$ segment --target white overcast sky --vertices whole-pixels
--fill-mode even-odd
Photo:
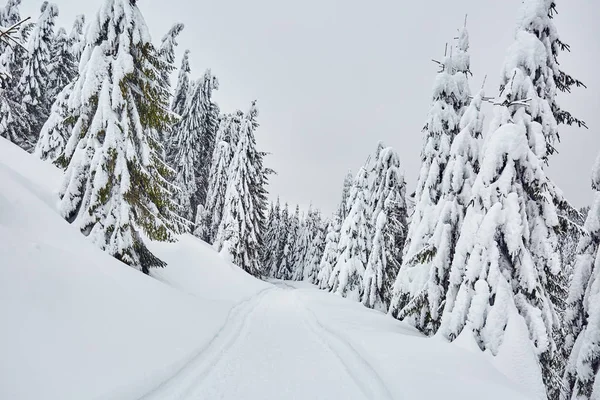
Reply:
[[[261,126],[256,138],[260,147],[272,153],[266,162],[279,173],[271,179],[270,193],[292,204],[298,203],[305,209],[311,203],[326,212],[333,212],[339,199],[343,177],[348,169],[357,170],[380,139],[399,152],[411,193],[419,170],[423,126],[430,103],[431,91],[437,67],[430,59],[442,57],[445,43],[451,42],[467,13],[471,39],[472,89],[478,89],[487,73],[487,95],[496,95],[503,59],[512,40],[520,0],[436,0],[401,2],[394,0],[311,0],[295,1],[269,0],[138,0],[139,5],[156,43],[175,21],[187,25],[180,38],[179,56],[185,48],[192,51],[192,72],[197,78],[208,67],[218,76],[221,85],[216,98],[223,112],[247,108],[251,100],[258,99]],[[564,69],[586,83],[588,88],[560,98],[561,104],[588,123],[590,130],[565,128],[561,130],[560,154],[550,159],[550,174],[576,207],[591,203],[590,171],[600,147],[600,23],[600,0],[557,0],[559,15],[555,21],[562,39],[571,45],[572,53],[562,55],[559,61]],[[55,0],[60,10],[59,24],[69,30],[76,14],[93,15],[103,0]],[[41,1],[22,0],[22,15],[37,18]]]

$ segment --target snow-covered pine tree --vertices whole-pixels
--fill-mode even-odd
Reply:
[[[294,259],[293,271],[292,276],[292,280],[301,281],[304,279],[304,271],[310,244],[312,243],[312,237],[309,224],[309,220],[312,210],[309,210],[308,217],[303,215],[300,219],[298,227],[298,232],[293,251]]]
[[[265,276],[271,276],[271,269],[278,244],[278,240],[277,236],[279,228],[280,218],[280,208],[279,197],[276,204],[270,203],[269,210],[265,226],[265,232],[263,236],[263,241],[261,251],[261,264],[266,271]]]
[[[146,273],[153,267],[165,267],[165,263],[152,254],[143,242],[141,231],[152,240],[167,241],[174,240],[174,234],[178,229],[170,192],[167,187],[167,171],[155,156],[157,145],[148,135],[149,129],[160,129],[171,120],[167,112],[168,95],[158,80],[160,63],[158,53],[152,44],[148,29],[134,0],[105,0],[86,32],[86,46],[81,58],[80,73],[68,98],[70,114],[66,117],[75,121],[67,147],[74,149],[71,156],[64,158],[68,165],[59,193],[61,201],[59,210],[63,217],[76,226],[95,244],[119,260]]]
[[[69,35],[69,40],[71,47],[71,54],[72,54],[76,64],[78,66],[82,54],[85,46],[85,36],[84,32],[85,22],[85,15],[78,15],[75,19],[71,32]]]
[[[494,356],[501,351],[505,335],[527,328],[528,336],[519,340],[530,340],[532,357],[538,357],[541,365],[541,375],[549,398],[556,399],[560,390],[563,360],[557,349],[560,325],[556,305],[560,303],[565,291],[557,239],[560,228],[559,209],[568,206],[561,193],[543,170],[558,138],[556,90],[560,76],[555,53],[560,47],[556,29],[551,19],[555,3],[547,0],[526,0],[522,6],[514,44],[510,47],[502,73],[501,97],[486,145],[481,168],[472,190],[471,205],[467,211],[452,267],[451,287],[457,294],[453,305],[446,305],[449,315],[443,319],[447,336],[452,340],[465,329],[472,334],[482,349],[488,349]]]
[[[171,94],[171,74],[176,68],[174,63],[175,61],[175,50],[178,44],[177,42],[177,38],[184,28],[184,25],[180,23],[175,23],[163,37],[161,40],[161,44],[158,49],[159,58],[162,64],[160,71],[160,77],[161,85]],[[167,125],[163,131],[159,132],[154,131],[152,134],[161,145],[162,149],[161,156],[163,161],[167,160],[171,138],[173,131],[173,125]]]
[[[342,222],[344,221],[350,211],[351,205],[348,205],[348,197],[349,199],[351,189],[354,184],[354,178],[352,172],[348,171],[347,175],[345,177],[343,185],[342,196],[339,208],[338,216],[339,216]]]
[[[352,206],[342,226],[338,245],[339,255],[335,266],[330,277],[329,284],[331,291],[344,297],[359,301],[363,292],[363,277],[367,261],[369,249],[366,247],[369,241],[370,223],[367,217],[368,203],[368,175],[366,170],[363,166],[358,173],[349,195],[347,205]]]
[[[296,262],[295,247],[298,238],[300,226],[300,214],[299,207],[297,204],[294,214],[288,218],[287,223],[285,239],[283,246],[282,258],[278,270],[277,275],[277,279],[290,280],[293,278],[295,263]]]
[[[50,63],[48,65],[48,86],[43,90],[47,90],[50,101],[56,97],[67,85],[73,81],[78,72],[78,63],[73,55],[71,43],[64,28],[59,28],[53,41]]]
[[[307,256],[306,266],[304,270],[304,280],[317,285],[319,282],[320,264],[325,250],[327,230],[329,223],[328,221],[321,221],[320,213],[317,212],[317,225],[313,233],[313,237],[309,252]]]
[[[434,331],[435,321],[432,321],[431,305],[427,296],[427,284],[433,272],[432,262],[438,249],[434,247],[431,241],[439,215],[438,203],[442,195],[444,187],[443,178],[450,156],[451,144],[459,130],[460,116],[468,98],[465,88],[461,87],[462,79],[456,79],[456,70],[453,57],[446,56],[435,81],[432,103],[424,129],[425,135],[424,145],[421,155],[422,164],[415,194],[415,208],[412,217],[404,250],[403,261],[395,283],[389,312],[395,317],[406,318],[409,323],[428,334]]]
[[[208,176],[218,122],[218,107],[211,101],[212,91],[218,85],[208,70],[204,77],[194,85],[194,90],[185,107],[182,118],[174,127],[175,136],[173,141],[175,154],[171,164],[176,172],[175,184],[181,189],[176,196],[176,201],[179,205],[180,215],[191,221],[195,219],[196,206],[205,204],[208,181]],[[211,151],[208,157],[207,151]]]
[[[572,280],[570,285],[564,322],[566,334],[565,346],[569,356],[565,371],[561,399],[566,400],[574,399],[583,400],[590,400],[600,398],[600,391],[598,375],[600,363],[600,331],[600,255],[598,251],[600,243],[600,156],[596,161],[592,175],[592,185],[594,192],[594,201],[585,222],[586,234],[581,237],[577,249],[577,256]]]
[[[190,69],[189,58],[190,52],[189,50],[185,50],[179,71],[178,79],[173,97],[171,108],[172,111],[179,115],[183,114],[188,97],[190,89]]]
[[[279,222],[279,228],[277,234],[277,244],[271,265],[266,266],[269,271],[269,276],[276,278],[280,278],[280,270],[287,271],[288,267],[287,263],[287,259],[284,255],[286,252],[286,245],[290,227],[290,218],[288,205],[287,202],[281,210]]]
[[[53,99],[51,95],[57,92],[51,93],[46,89],[51,86],[49,71],[52,55],[55,20],[58,15],[58,8],[55,4],[45,1],[41,7],[41,13],[29,38],[28,49],[28,55],[25,61],[22,74],[19,81],[18,90],[22,96],[22,100],[27,110],[31,127],[30,141],[34,146],[38,139],[41,128],[48,117]],[[33,151],[33,146],[30,146],[29,151]]]
[[[217,134],[215,148],[212,156],[206,200],[205,204],[206,216],[202,222],[206,236],[201,238],[209,243],[213,243],[219,227],[222,217],[224,203],[228,180],[228,170],[237,142],[241,122],[243,118],[243,113],[239,111],[234,114],[228,114],[222,117]]]
[[[20,95],[17,89],[17,85],[23,61],[24,51],[18,46],[11,46],[4,42],[0,42],[0,136],[5,138],[22,148],[28,150],[34,145],[30,133],[30,127],[26,109],[21,102]],[[4,27],[8,27],[12,26],[20,21],[20,17],[19,10],[20,0],[9,0],[5,7],[0,9],[0,24]],[[22,43],[24,38],[20,30],[12,37],[16,40]]]
[[[264,169],[262,163],[262,155],[256,150],[255,131],[258,125],[256,119],[258,112],[256,108],[256,102],[253,102],[251,108],[244,117],[240,128],[238,141],[228,173],[229,181],[226,193],[223,215],[216,242],[221,246],[219,250],[235,264],[254,276],[264,275],[265,273],[260,264],[260,252],[262,245],[262,237],[264,226],[265,201],[263,197],[265,190]]]
[[[319,289],[329,289],[329,282],[338,259],[339,255],[338,247],[341,228],[340,217],[336,214],[328,224],[325,239],[325,245],[319,266],[319,272],[317,277]]]
[[[387,311],[392,297],[392,288],[402,261],[402,252],[407,230],[407,213],[405,201],[405,180],[400,168],[400,161],[396,152],[391,148],[385,148],[379,151],[376,164],[373,169],[375,183],[372,188],[371,201],[373,212],[374,235],[371,249],[364,276],[364,291],[362,297],[363,304],[371,308]]]

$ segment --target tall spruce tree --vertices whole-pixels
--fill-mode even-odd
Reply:
[[[269,210],[265,227],[265,232],[263,236],[263,241],[261,251],[261,264],[266,271],[264,276],[271,276],[271,266],[275,257],[278,244],[278,237],[277,237],[280,221],[280,208],[279,197],[276,204],[270,203]]]
[[[339,253],[338,248],[341,227],[340,224],[340,219],[338,215],[335,215],[329,223],[327,227],[325,239],[325,244],[322,257],[321,257],[317,279],[318,286],[322,289],[329,289],[329,282],[338,258]]]
[[[204,236],[202,239],[210,243],[213,243],[222,219],[223,210],[228,180],[228,168],[233,157],[239,134],[240,124],[244,114],[239,111],[237,113],[225,115],[221,120],[219,128],[217,132],[215,148],[212,156],[205,207],[205,214],[202,221]]]
[[[293,251],[294,257],[292,280],[301,281],[304,279],[304,272],[310,245],[312,241],[311,232],[311,228],[309,225],[309,219],[312,213],[310,209],[307,217],[303,215],[300,219],[298,227],[298,232]]]
[[[260,254],[264,224],[265,203],[262,197],[265,190],[264,172],[261,154],[256,150],[255,131],[258,125],[256,119],[258,112],[254,101],[249,112],[245,115],[240,128],[237,146],[228,173],[229,181],[226,193],[223,215],[216,242],[221,253],[225,255],[235,264],[254,276],[264,275],[265,273],[260,264]]]
[[[95,244],[121,261],[146,273],[153,267],[163,267],[167,265],[151,253],[144,243],[140,231],[152,240],[171,241],[178,230],[169,188],[165,185],[167,171],[157,157],[158,144],[154,142],[148,133],[150,129],[160,129],[171,120],[167,112],[168,94],[158,79],[161,64],[157,50],[153,46],[142,15],[134,0],[105,0],[87,31],[85,49],[82,56],[79,76],[68,99],[69,107],[68,119],[75,120],[67,148],[75,149],[64,157],[68,166],[59,193],[61,201],[59,210],[63,217],[76,226]]]
[[[600,362],[600,255],[598,251],[600,243],[600,156],[594,167],[592,177],[592,187],[594,191],[594,201],[585,222],[585,229],[587,233],[581,237],[577,249],[577,254],[572,281],[570,285],[565,318],[566,344],[566,351],[569,356],[565,371],[561,399],[566,400],[574,399],[583,400],[595,399],[600,397],[600,392],[598,375]]]
[[[328,221],[321,221],[320,214],[316,212],[316,225],[314,228],[313,236],[309,252],[307,256],[306,266],[304,270],[304,280],[317,285],[319,282],[320,264],[325,250],[327,230],[329,223]]]
[[[447,55],[436,78],[432,103],[424,130],[425,140],[421,156],[422,164],[415,194],[415,207],[410,224],[401,267],[394,285],[393,296],[389,311],[394,317],[403,318],[416,327],[426,333],[431,333],[435,328],[438,310],[432,313],[430,301],[434,300],[427,296],[428,282],[435,273],[432,262],[438,250],[432,242],[440,211],[437,206],[444,192],[443,178],[449,161],[452,142],[459,131],[460,116],[468,99],[468,89],[463,86],[466,81],[461,77],[457,78],[457,71],[454,57]]]
[[[347,201],[350,210],[342,225],[338,247],[339,251],[339,256],[329,280],[329,286],[332,292],[360,302],[363,291],[363,276],[367,261],[369,249],[367,247],[369,241],[370,223],[368,219],[368,175],[366,170],[363,166],[359,171]]]
[[[295,211],[292,216],[290,216],[288,220],[285,238],[285,242],[283,242],[283,248],[282,257],[277,274],[277,278],[285,280],[291,280],[293,277],[296,258],[295,247],[298,238],[300,226],[300,215],[299,206],[296,206]]]
[[[42,126],[48,117],[52,100],[51,96],[57,92],[47,89],[51,86],[49,70],[52,58],[55,20],[58,15],[58,8],[55,4],[46,2],[41,5],[41,13],[29,38],[28,49],[28,55],[25,61],[22,74],[19,82],[18,89],[22,97],[22,101],[27,109],[31,127],[30,141],[34,146],[37,141]],[[27,150],[32,151],[33,145]]]
[[[70,83],[74,80],[78,72],[78,63],[72,52],[72,46],[69,38],[64,28],[59,28],[53,41],[52,46],[51,58],[47,68],[48,72],[48,86],[44,89],[49,91],[49,98],[53,99]]]
[[[380,151],[373,169],[374,179],[374,184],[372,188],[371,200],[373,215],[371,222],[374,226],[374,236],[364,276],[364,291],[362,295],[362,302],[368,307],[386,311],[391,300],[393,285],[402,261],[402,252],[407,230],[407,213],[405,201],[405,182],[404,177],[400,170],[400,161],[396,152],[391,148],[384,148]]]
[[[276,278],[280,278],[280,269],[285,271],[288,269],[287,264],[287,257],[283,255],[286,253],[286,245],[290,228],[290,218],[288,205],[287,203],[282,207],[279,222],[279,228],[277,232],[277,240],[275,252],[271,265],[267,266],[270,276]]]
[[[558,398],[564,361],[557,347],[561,340],[558,310],[565,290],[557,238],[561,228],[559,210],[568,206],[561,193],[545,173],[544,166],[555,149],[559,122],[569,123],[569,118],[556,102],[557,87],[564,87],[565,75],[559,69],[556,58],[562,46],[552,19],[556,2],[544,0],[526,0],[522,6],[514,44],[510,47],[502,73],[501,97],[486,145],[481,169],[472,189],[471,205],[467,211],[452,267],[457,296],[444,319],[449,339],[453,339],[465,329],[471,332],[480,346],[495,355],[501,351],[505,332],[515,332],[515,327],[526,325],[532,350],[532,357],[538,357],[548,398]]]
[[[20,75],[25,54],[19,45],[10,45],[5,42],[0,42],[0,136],[5,138],[22,148],[28,150],[35,144],[32,137],[27,112],[21,101],[21,96],[17,89],[18,80]],[[4,8],[0,8],[0,24],[5,27],[12,26],[20,21],[19,7],[21,0],[9,0]],[[19,31],[10,36],[19,43],[24,43],[23,30]]]
[[[190,68],[189,59],[190,51],[185,49],[180,68],[177,82],[171,106],[171,110],[177,114],[182,115],[184,111],[190,89]]]
[[[205,152],[214,150],[214,144],[209,144],[215,140],[215,132],[217,127],[218,109],[215,104],[211,101],[212,91],[216,86],[216,82],[208,72],[194,87],[194,91],[186,105],[181,120],[174,126],[174,148],[175,154],[171,163],[176,173],[175,184],[181,189],[176,195],[176,201],[179,206],[181,216],[191,221],[195,220],[197,207],[205,204],[210,159]]]
[[[84,31],[85,25],[85,15],[78,15],[75,19],[71,32],[69,35],[69,40],[71,47],[71,53],[75,61],[76,65],[78,65],[85,46],[85,35]]]

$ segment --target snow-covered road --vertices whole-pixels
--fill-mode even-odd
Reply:
[[[351,345],[326,329],[303,301],[302,296],[291,286],[281,283],[274,287],[266,289],[235,307],[224,326],[206,348],[172,378],[143,399],[239,399],[243,398],[262,399],[329,399],[333,398],[356,399],[393,399],[392,395],[375,371]]]

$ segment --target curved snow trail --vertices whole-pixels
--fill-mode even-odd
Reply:
[[[348,372],[359,386],[366,397],[370,399],[387,400],[394,400],[393,396],[379,375],[369,362],[360,354],[350,342],[329,328],[322,324],[315,314],[309,307],[305,305],[301,299],[297,299],[299,305],[302,309],[306,323],[310,326],[315,336],[323,341],[340,360],[343,364]],[[296,292],[291,293],[297,298]]]
[[[341,399],[354,400],[377,399],[387,400],[388,396],[377,396],[382,391],[377,388],[369,389],[369,384],[360,380],[364,379],[352,373],[350,368],[343,362],[353,360],[348,355],[340,356],[327,340],[323,340],[307,320],[306,314],[293,290],[289,290],[277,288],[266,293],[252,310],[237,340],[233,341],[205,374],[197,377],[196,381],[177,397],[162,396],[161,399],[182,399],[186,400],[217,399],[237,400],[242,399],[278,400],[285,399]]]
[[[182,399],[199,378],[206,375],[208,371],[238,338],[246,326],[251,315],[267,292],[277,289],[272,287],[264,289],[247,299],[240,302],[229,311],[225,322],[213,338],[197,352],[172,376],[144,395],[138,400]]]

